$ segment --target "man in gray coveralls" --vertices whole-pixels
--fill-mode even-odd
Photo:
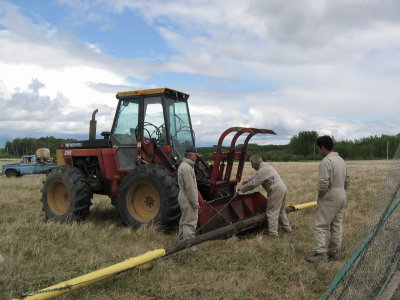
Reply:
[[[317,138],[316,143],[319,153],[324,156],[319,166],[318,185],[318,196],[316,212],[315,212],[313,229],[315,244],[312,256],[305,257],[306,261],[312,263],[329,260],[337,260],[342,240],[344,212],[345,206],[347,201],[346,196],[346,190],[350,184],[350,179],[345,162],[333,148],[333,141],[331,137],[327,136],[322,136]],[[326,244],[326,231],[330,230],[331,236],[330,242],[328,246]]]
[[[275,169],[270,165],[264,162],[263,161],[260,155],[253,155],[250,160],[252,166],[256,171],[255,175],[249,179],[242,182],[243,185],[238,189],[238,192],[247,192],[261,185],[268,192],[268,198],[266,212],[268,227],[267,236],[272,237],[278,237],[278,223],[280,223],[284,232],[291,232],[291,227],[288,220],[286,212],[286,200],[288,191],[286,186]]]
[[[185,156],[178,169],[178,179],[179,189],[178,200],[181,210],[181,216],[179,224],[179,240],[182,241],[191,238],[195,236],[198,217],[198,210],[199,206],[198,199],[198,191],[196,177],[194,171],[194,165],[198,157],[197,151],[195,147],[187,147],[185,151]]]

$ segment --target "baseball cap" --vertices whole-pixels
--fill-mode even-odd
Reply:
[[[185,153],[194,153],[198,156],[201,156],[198,152],[196,148],[194,146],[190,146],[185,149]]]

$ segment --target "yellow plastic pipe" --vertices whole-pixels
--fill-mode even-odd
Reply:
[[[291,202],[287,202],[286,205],[286,211],[287,213],[309,208],[314,207],[317,205],[317,201],[313,201],[315,202],[311,202],[300,204],[295,205]]]
[[[140,265],[147,264],[151,261],[157,258],[164,256],[166,252],[165,249],[156,249],[148,252],[139,256],[130,258],[124,261],[90,273],[69,280],[43,289],[21,298],[23,299],[36,300],[49,299],[63,294],[82,287],[89,285],[93,283],[113,276],[121,272]],[[17,298],[12,300],[18,300]]]
[[[298,210],[314,207],[317,205],[317,201],[313,201],[315,202],[310,202],[302,204],[294,205],[293,206],[296,211]]]

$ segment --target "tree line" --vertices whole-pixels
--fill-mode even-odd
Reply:
[[[264,160],[271,161],[295,161],[320,160],[321,156],[318,152],[315,145],[316,140],[319,135],[316,131],[300,131],[297,135],[293,136],[288,145],[265,145],[249,144],[246,153],[247,161],[252,155],[257,154],[261,155]],[[352,140],[343,140],[337,141],[333,136],[334,144],[334,150],[340,154],[344,159],[351,160],[364,160],[393,158],[400,143],[400,134],[395,135],[389,135],[373,136]],[[209,160],[213,160],[213,153],[217,147],[213,147],[205,147],[199,148],[199,152],[202,154],[204,159]],[[238,145],[235,151],[239,151],[243,145]],[[224,148],[224,151],[228,151],[228,148]]]
[[[21,157],[22,155],[26,155],[35,154],[37,148],[49,148],[51,153],[52,157],[55,157],[55,153],[58,143],[65,141],[77,141],[74,139],[64,139],[56,138],[52,136],[36,138],[17,138],[11,141],[7,141],[4,148],[0,150],[0,155],[3,157]]]
[[[246,153],[246,159],[255,154],[260,154],[264,160],[273,161],[291,161],[320,160],[321,158],[316,149],[315,142],[319,134],[315,131],[302,131],[292,137],[288,145],[265,145],[249,144]],[[336,141],[334,137],[334,149],[345,159],[350,160],[389,159],[393,157],[400,143],[400,134],[395,135],[390,135],[372,136],[354,140],[346,140]],[[18,157],[28,154],[34,154],[37,148],[49,148],[53,157],[55,156],[55,152],[58,143],[65,141],[72,142],[76,139],[62,139],[49,136],[50,137],[32,138],[17,138],[11,141],[6,142],[5,147],[0,152],[0,157]],[[202,155],[205,160],[213,161],[213,154],[216,150],[216,146],[210,147],[199,147],[198,150]],[[238,145],[235,151],[239,151],[243,145]],[[228,147],[223,149],[228,152]]]

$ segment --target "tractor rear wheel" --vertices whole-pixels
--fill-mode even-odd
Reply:
[[[176,224],[180,216],[180,208],[177,200],[179,189],[176,178],[166,168],[153,164],[148,165],[140,165],[133,169],[123,180],[120,186],[117,198],[117,209],[122,219],[123,224],[130,227],[137,228],[144,224],[159,224],[163,229],[167,229]]]
[[[77,168],[69,166],[62,166],[52,170],[47,176],[41,191],[42,195],[43,209],[47,219],[62,223],[73,221],[80,221],[86,218],[89,213],[89,209],[92,203],[91,204],[92,193],[89,187],[89,185],[83,173]]]

